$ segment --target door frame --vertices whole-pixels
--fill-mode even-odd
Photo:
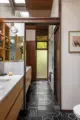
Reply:
[[[57,71],[56,70],[58,70],[60,66],[59,66],[60,64],[58,65],[58,69],[55,63],[55,60],[56,60],[57,63],[57,58],[56,57],[57,57],[57,49],[59,49],[59,46],[60,44],[56,43],[59,42],[59,39],[55,40],[55,35],[58,32],[59,35],[59,26],[56,26],[54,30],[54,93],[57,100],[58,100],[59,103],[59,99],[58,99],[59,96],[58,95],[57,92],[59,92],[58,89],[56,88],[57,86],[56,86],[58,81],[59,82],[58,79],[57,79],[60,76],[60,74],[56,73]],[[55,48],[58,47],[57,49]],[[59,55],[60,55],[60,52]],[[56,76],[55,73],[56,73]],[[55,50],[56,49],[56,51]],[[55,69],[57,69],[55,70]],[[56,52],[56,53],[55,52]],[[56,58],[56,59],[55,59]],[[56,67],[55,66],[56,66]],[[57,78],[56,77],[57,77]]]
[[[34,25],[39,24],[37,25],[41,24],[39,25],[43,24],[44,26],[44,24],[49,25],[60,25],[60,54],[61,52],[61,14],[62,4],[62,0],[59,0],[58,6],[59,8],[58,13],[59,17],[47,18],[0,18],[1,19],[5,22],[10,23],[8,22],[15,23],[13,22],[20,23],[24,23],[25,25],[24,30],[25,36],[26,34],[26,24],[29,25]],[[24,101],[24,111],[26,111],[26,36],[23,38],[25,39],[24,42],[24,50],[25,48],[24,53],[24,82],[23,80],[24,86],[23,85],[24,90],[24,99],[23,97]],[[60,111],[62,107],[62,104],[61,101],[62,103],[61,98],[61,70],[60,73]],[[60,64],[61,62],[61,53],[60,55]],[[60,65],[60,71],[61,69],[61,63]]]
[[[15,23],[13,22],[20,23],[25,23],[25,27],[24,32],[26,36],[26,25],[46,25],[44,24],[49,25],[60,25],[60,46],[61,44],[61,21],[60,17],[58,18],[20,18],[22,19],[18,18],[1,18],[5,21],[4,22],[10,23],[8,22]],[[24,46],[24,50],[25,48],[24,53],[24,110],[26,110],[26,37],[25,35]],[[61,100],[61,77],[60,78],[60,109],[62,108],[61,105],[62,107]],[[61,75],[61,74],[60,72],[60,77]]]

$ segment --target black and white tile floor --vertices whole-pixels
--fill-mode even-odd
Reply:
[[[27,106],[26,115],[25,117],[21,115],[20,114],[18,120],[76,120],[76,118],[73,113],[61,113],[59,107],[59,106],[55,100],[55,99],[52,93],[49,83],[46,81],[35,81],[37,82],[33,82],[30,88],[28,97],[26,98],[28,98],[27,101]]]

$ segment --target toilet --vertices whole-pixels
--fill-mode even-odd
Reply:
[[[77,118],[77,120],[80,120],[80,104],[78,105],[76,105],[73,109],[73,111],[75,115]]]

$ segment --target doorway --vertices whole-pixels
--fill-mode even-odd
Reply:
[[[60,45],[61,47],[60,40],[60,26],[58,25],[45,25],[39,24],[41,25],[36,24],[38,25],[26,25],[27,30],[29,30],[30,34],[30,35],[35,36],[31,38],[27,37],[29,41],[26,41],[27,46],[26,50],[27,52],[26,56],[27,64],[28,66],[32,66],[32,80],[38,81],[41,80],[45,80],[49,81],[49,82],[51,86],[52,91],[53,89],[53,93],[56,101],[60,106],[60,100],[61,96],[60,89],[60,67],[61,69],[60,62],[61,57],[60,50]],[[27,36],[28,36],[29,33],[27,31]],[[33,30],[33,34],[32,32]]]
[[[7,21],[12,22],[24,22],[25,24],[25,28],[26,30],[26,25],[42,25],[40,24],[45,25],[59,25],[60,27],[60,18],[25,18],[21,20],[20,18],[18,19],[19,18],[15,19],[17,18],[9,19],[11,18],[6,18],[5,21],[9,20]],[[24,109],[26,109],[26,95],[25,97],[26,93],[26,51],[24,51],[24,68],[25,72],[24,77],[25,78],[24,81]],[[60,75],[60,80],[59,78],[60,82],[59,86],[60,88],[60,107],[61,105],[61,72]],[[59,32],[60,36],[59,35],[60,38],[59,39],[61,42],[61,27]],[[25,47],[26,50],[26,38],[25,36],[24,46],[25,44],[24,48]],[[60,73],[61,71],[61,60],[60,62]],[[60,51],[61,53],[61,49],[59,46]],[[26,33],[25,31],[25,35],[26,37]],[[59,57],[61,58],[61,54]],[[61,46],[61,43],[60,44]],[[36,45],[35,46],[36,48]]]
[[[48,25],[39,25],[35,28],[37,28],[36,31],[36,80],[47,80],[48,78]]]
[[[49,42],[48,37],[48,25],[26,25],[26,35],[27,33],[26,38],[26,65],[28,66],[32,66],[32,78],[33,82],[35,79],[35,81],[38,80],[48,80],[48,40]]]
[[[39,50],[35,51],[37,52],[37,59],[36,57],[37,62],[36,63],[37,65],[36,74],[37,72],[36,76],[37,74],[36,78],[38,81],[39,79],[42,80],[46,79],[47,81],[48,72],[47,74],[47,70],[48,64],[47,66],[48,60],[48,51],[46,50]]]

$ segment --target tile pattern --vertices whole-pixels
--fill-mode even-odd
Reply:
[[[36,81],[38,82],[33,82],[29,90],[29,94],[27,96],[27,108],[25,117],[23,116],[19,116],[19,118],[17,119],[22,120],[76,120],[76,118],[73,113],[62,113],[60,112],[60,108],[51,90],[51,88],[48,82],[49,81]]]

